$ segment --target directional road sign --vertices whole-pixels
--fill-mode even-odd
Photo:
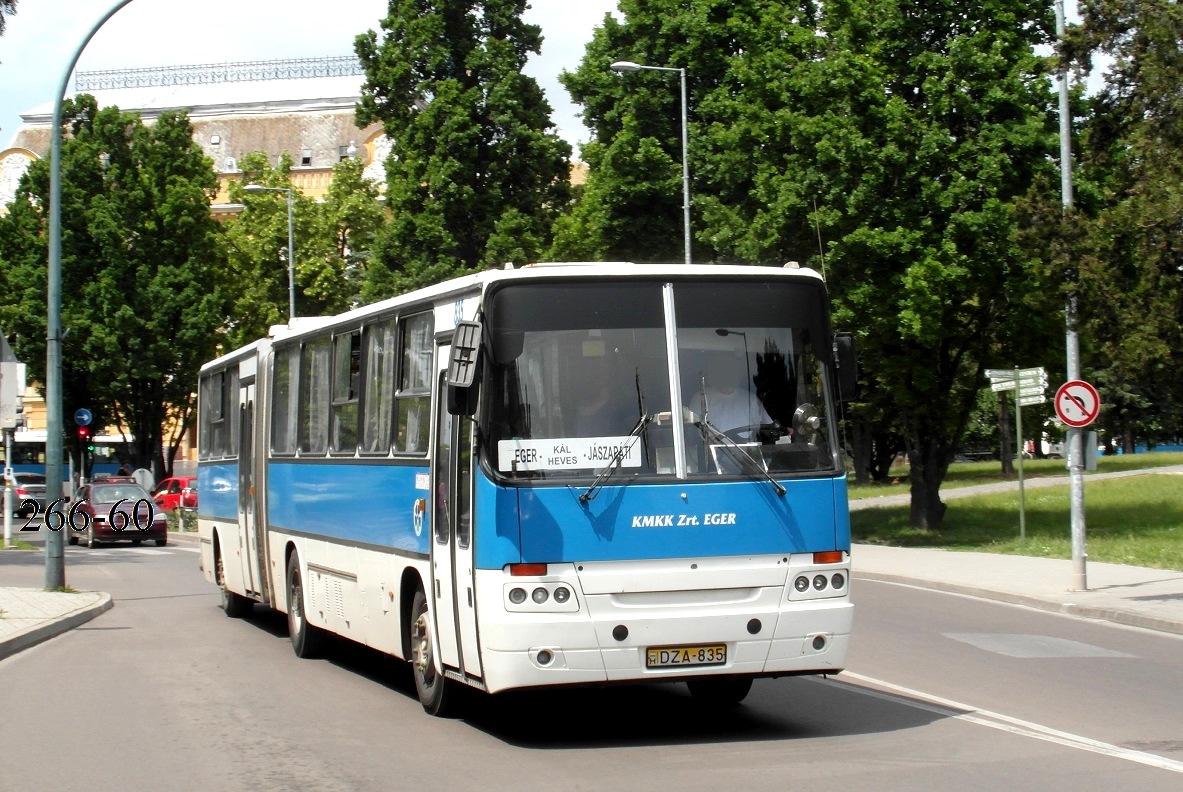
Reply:
[[[1057,415],[1063,423],[1074,428],[1084,427],[1092,423],[1098,416],[1101,404],[1098,393],[1092,385],[1084,381],[1076,380],[1067,382],[1060,386],[1055,395],[1054,403]]]
[[[1025,369],[994,369],[986,370],[986,375],[991,381],[991,390],[996,392],[1001,391],[1014,390],[1017,386],[1021,391],[1020,396],[1033,395],[1036,391],[1040,392],[1048,386],[1046,371],[1041,367]]]

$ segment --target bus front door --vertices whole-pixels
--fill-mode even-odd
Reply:
[[[258,513],[255,481],[254,436],[255,382],[253,378],[240,383],[238,441],[239,463],[238,469],[239,519],[241,548],[242,578],[246,590],[257,595],[261,593],[259,573],[259,540],[257,520]]]
[[[446,371],[439,371],[436,394],[436,428],[432,488],[433,498],[431,567],[433,576],[434,610],[440,659],[445,667],[460,671],[471,680],[482,678],[476,622],[474,584],[474,560],[472,536],[472,497],[473,421],[468,417],[451,415],[447,410]],[[440,346],[437,357],[445,369],[449,360],[450,346]]]

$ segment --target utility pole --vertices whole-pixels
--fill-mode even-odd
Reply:
[[[1069,427],[1067,437],[1071,516],[1072,579],[1071,591],[1087,591],[1085,536],[1084,482],[1083,478],[1084,464],[1083,429],[1078,427]],[[1062,64],[1059,73],[1059,111],[1060,161],[1063,213],[1066,218],[1073,209],[1073,193],[1071,135],[1071,122],[1067,66]],[[1070,268],[1065,311],[1066,341],[1066,379],[1071,382],[1080,380],[1079,343],[1077,325],[1077,297],[1075,288],[1076,274]],[[1063,43],[1066,29],[1063,0],[1056,0],[1055,5],[1057,39]]]

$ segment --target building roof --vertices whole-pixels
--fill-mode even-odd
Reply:
[[[114,106],[138,114],[149,123],[167,110],[187,110],[196,141],[222,176],[223,188],[215,201],[215,212],[235,208],[225,203],[225,181],[237,177],[239,160],[249,152],[264,151],[274,163],[285,152],[292,158],[294,183],[306,194],[318,197],[328,188],[332,166],[349,152],[359,154],[367,163],[365,176],[383,182],[382,164],[387,147],[378,123],[359,129],[354,115],[365,77],[355,57],[341,57],[209,64],[77,73],[74,92],[94,95],[100,107]],[[35,159],[49,156],[54,102],[48,102],[21,113],[22,121],[8,149],[0,151],[0,210],[13,199],[20,178]]]

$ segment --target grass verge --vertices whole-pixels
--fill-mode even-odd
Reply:
[[[948,509],[939,532],[917,531],[908,524],[908,506],[861,510],[851,513],[852,533],[855,542],[907,547],[927,547],[1060,558],[1071,558],[1070,495],[1067,480],[1064,485],[1025,491],[1025,540],[1019,537],[1019,492],[958,498],[947,502]],[[1089,560],[1183,571],[1183,474],[1149,473],[1143,476],[1085,482],[1086,549]]]
[[[1018,481],[1018,475],[1004,475],[1001,471],[1001,462],[990,461],[959,463],[952,464],[942,484],[942,490],[999,482]],[[1098,458],[1097,471],[1085,471],[1086,478],[1097,473],[1115,472],[1178,465],[1183,465],[1183,452],[1155,452],[1141,454],[1112,456]],[[891,468],[891,476],[887,482],[867,485],[855,485],[852,478],[849,487],[849,496],[851,500],[889,495],[905,495],[909,493],[908,465],[896,464]],[[1024,480],[1052,477],[1068,477],[1064,460],[1024,460],[1023,467]]]

